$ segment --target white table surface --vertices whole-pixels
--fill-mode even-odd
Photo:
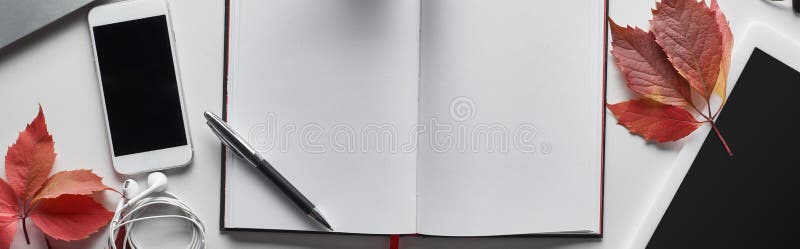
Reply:
[[[88,167],[103,177],[106,184],[116,187],[126,178],[113,172],[108,149],[100,98],[92,57],[91,45],[86,18],[89,8],[83,8],[0,52],[0,156],[5,156],[7,146],[13,143],[18,133],[35,116],[39,102],[44,108],[49,128],[54,137],[58,154],[54,171]],[[207,226],[209,248],[388,248],[388,237],[232,232],[221,233],[219,229],[220,183],[220,143],[206,127],[201,112],[208,110],[220,113],[222,104],[222,84],[224,0],[168,0],[171,6],[181,73],[195,152],[194,163],[190,167],[166,172],[169,177],[169,190],[181,196],[194,207]],[[532,238],[439,238],[403,237],[400,248],[627,248],[654,199],[683,142],[656,145],[648,143],[617,125],[608,112],[605,181],[605,214],[604,239]],[[764,21],[796,38],[800,36],[800,19],[787,10],[768,5],[759,0],[721,0],[720,4],[730,20],[734,35],[740,33],[749,22]],[[655,1],[627,0],[610,0],[610,15],[617,23],[635,25],[648,29],[647,21]],[[617,69],[610,63],[608,75],[608,102],[615,103],[628,98],[629,94]],[[156,248],[173,248],[183,242],[180,232],[149,232],[140,237]],[[89,239],[75,243],[57,243],[56,248],[104,248],[104,237],[96,234]],[[44,248],[40,232],[33,230],[31,246],[26,247],[20,231],[12,248]],[[118,196],[106,193],[106,206],[111,209]]]

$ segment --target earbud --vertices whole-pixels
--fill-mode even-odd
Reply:
[[[131,199],[138,195],[140,192],[140,188],[137,182],[131,179],[127,179],[129,180],[124,181],[122,188],[122,192],[125,199]]]
[[[120,200],[117,205],[114,218],[110,224],[114,225],[118,223],[119,216],[124,208],[127,206],[127,203],[134,203],[129,201],[135,198],[139,199],[138,197],[140,193],[140,188],[138,184],[134,179],[128,179],[123,182],[122,189],[123,199]],[[127,202],[124,200],[128,200]]]
[[[129,205],[138,201],[147,196],[157,192],[164,192],[167,188],[167,176],[160,172],[153,172],[148,175],[148,188],[140,192],[138,190],[139,188],[135,181],[130,180],[126,180],[123,186],[123,193],[127,201],[125,205]],[[126,193],[126,184],[130,189],[130,193],[138,192],[133,197],[129,198],[128,193]]]
[[[156,192],[162,192],[166,190],[167,188],[167,179],[166,175],[160,172],[153,172],[148,175],[148,179],[147,180],[148,184],[148,188],[154,188],[155,193]]]
[[[166,175],[159,172],[153,172],[148,175],[147,179],[148,187],[142,191],[135,180],[126,180],[122,186],[123,197],[118,201],[116,210],[113,215],[107,229],[108,243],[107,247],[117,249],[116,245],[121,243],[124,248],[140,248],[134,239],[132,226],[139,221],[157,219],[177,219],[185,221],[191,225],[192,233],[190,244],[185,248],[205,248],[205,229],[203,223],[187,204],[174,194],[166,192],[168,184]],[[167,207],[167,209],[160,208],[149,210],[152,206]]]

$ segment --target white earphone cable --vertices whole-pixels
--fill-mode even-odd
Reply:
[[[173,219],[186,221],[192,225],[192,235],[189,243],[186,248],[189,249],[201,249],[205,248],[205,230],[202,222],[188,205],[175,195],[168,192],[161,192],[159,196],[151,196],[145,197],[133,203],[126,203],[124,198],[120,200],[117,209],[108,228],[108,244],[110,249],[118,249],[116,242],[118,238],[120,229],[124,227],[125,231],[122,240],[122,249],[141,249],[132,233],[135,223],[145,220],[158,219]],[[169,209],[178,210],[178,214],[147,214],[158,210],[158,206]]]

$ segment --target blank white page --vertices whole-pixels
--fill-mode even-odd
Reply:
[[[428,131],[420,133],[418,177],[418,229],[421,234],[464,236],[546,233],[599,233],[601,209],[601,156],[603,103],[604,1],[466,0],[423,0],[421,6],[420,121],[430,123]]]
[[[230,8],[230,44],[228,86],[228,122],[253,144],[271,164],[321,209],[337,232],[356,233],[402,234],[415,233],[416,151],[391,150],[411,140],[409,133],[417,121],[418,75],[419,1],[373,0],[232,0]],[[319,231],[319,227],[302,214],[255,169],[228,153],[226,166],[225,213],[224,226],[228,228],[244,228]],[[396,129],[395,140],[374,137]],[[382,146],[374,141],[386,142]]]

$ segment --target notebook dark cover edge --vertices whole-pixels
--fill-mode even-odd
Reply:
[[[225,3],[224,19],[223,50],[223,56],[222,99],[222,119],[227,122],[228,88],[227,86],[228,70],[229,44],[230,0],[226,0]],[[220,231],[226,231],[225,222],[225,197],[226,169],[225,170],[227,150],[223,143],[220,141],[221,153],[221,171],[220,194],[220,206],[219,225]]]
[[[607,91],[607,77],[608,36],[609,0],[604,0],[604,18],[603,51],[602,95],[601,116],[602,122],[600,164],[601,169],[600,190],[600,222],[599,233],[595,234],[523,234],[492,236],[469,236],[472,238],[492,238],[515,237],[529,237],[560,238],[564,237],[573,238],[602,238],[604,229],[605,158],[606,132],[606,117],[605,112],[607,103],[606,99]],[[221,172],[220,195],[220,213],[219,228],[221,232],[263,232],[286,233],[325,234],[352,235],[383,236],[389,236],[389,234],[378,234],[356,233],[330,232],[295,230],[266,229],[250,228],[234,228],[225,226],[225,203],[226,163],[227,149],[220,142],[221,148]],[[223,120],[227,121],[228,107],[228,69],[230,29],[230,0],[226,0],[224,16],[225,20],[223,40],[223,63],[222,116]],[[467,237],[465,236],[440,236],[417,234],[400,234],[428,237]]]

